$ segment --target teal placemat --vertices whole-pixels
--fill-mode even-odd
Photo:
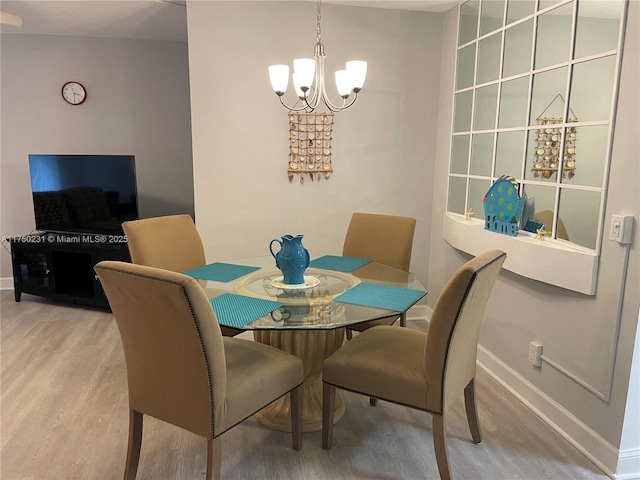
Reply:
[[[425,291],[380,285],[368,283],[361,283],[356,286],[343,293],[335,298],[336,301],[352,304],[398,311],[404,311],[426,293]]]
[[[284,305],[283,303],[240,295],[229,293],[225,293],[209,300],[216,314],[219,324],[236,328],[240,328],[267,314]]]
[[[217,262],[186,271],[183,273],[195,278],[223,282],[228,282],[260,269],[260,267],[247,266]]]
[[[371,260],[367,259],[329,255],[325,255],[313,260],[309,264],[310,267],[346,272],[351,272],[371,262]]]

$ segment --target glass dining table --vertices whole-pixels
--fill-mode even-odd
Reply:
[[[324,360],[340,348],[345,338],[345,327],[368,321],[401,315],[426,295],[426,291],[415,275],[380,263],[364,260],[361,267],[348,261],[344,269],[341,260],[354,260],[343,257],[325,256],[313,259],[304,274],[305,283],[294,286],[283,284],[282,273],[276,267],[272,256],[264,256],[214,264],[187,273],[199,280],[211,301],[222,326],[226,324],[215,302],[229,296],[266,301],[270,305],[269,312],[254,319],[246,319],[239,325],[227,324],[248,331],[253,331],[254,340],[281,349],[297,356],[303,360],[305,379],[303,390],[303,432],[320,430],[322,418],[322,389],[321,374]],[[291,431],[289,395],[285,395],[256,414],[258,420],[268,427],[282,431]],[[235,278],[231,279],[207,275],[205,268],[216,265],[240,269]],[[344,401],[338,396],[335,403],[335,422],[343,416],[345,409]],[[245,308],[237,308],[231,312],[239,312]]]

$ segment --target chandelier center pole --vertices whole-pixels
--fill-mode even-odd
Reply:
[[[321,13],[320,0],[317,0],[317,44],[321,44]]]

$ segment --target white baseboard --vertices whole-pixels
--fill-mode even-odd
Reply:
[[[640,449],[636,449],[634,450],[628,450],[620,452],[615,478],[617,480],[640,480]]]
[[[478,365],[526,406],[543,421],[564,438],[594,463],[607,475],[613,479],[620,479],[623,477],[616,476],[620,451],[578,419],[573,414],[512,369],[486,349],[480,346],[478,350]],[[638,477],[628,476],[625,480],[630,480]]]
[[[551,428],[569,442],[595,464],[607,475],[615,480],[640,480],[640,450],[630,450],[621,452],[571,413],[483,347],[479,345],[478,352],[478,366],[511,393]],[[427,306],[424,319],[428,322],[432,313],[432,309]]]
[[[425,322],[429,308],[425,305],[415,305],[407,311],[407,321],[420,321]]]
[[[13,277],[0,277],[0,290],[13,290]]]

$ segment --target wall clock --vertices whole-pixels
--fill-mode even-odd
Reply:
[[[62,88],[62,96],[69,104],[74,105],[79,105],[83,103],[86,99],[86,91],[83,85],[78,82],[71,81],[64,84]]]

